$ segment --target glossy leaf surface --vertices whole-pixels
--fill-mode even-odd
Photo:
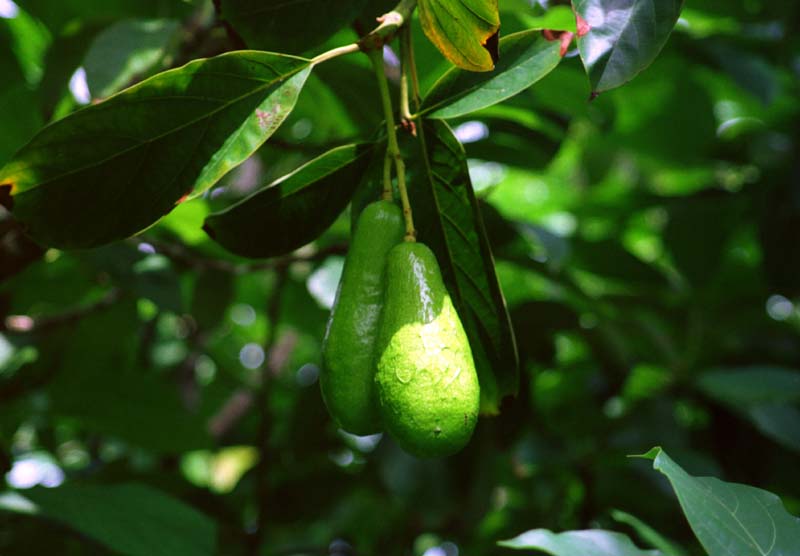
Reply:
[[[88,107],[45,128],[0,171],[0,188],[11,188],[14,214],[26,225],[32,236],[43,244],[67,248],[90,247],[120,239],[144,229],[173,208],[185,196],[208,188],[260,146],[275,130],[291,110],[310,69],[305,59],[259,52],[236,52],[194,61],[181,68],[161,73],[99,104]]]
[[[530,30],[507,36],[500,40],[500,48],[501,56],[494,70],[488,73],[475,73],[456,68],[451,69],[435,83],[423,102],[422,111],[429,117],[446,119],[464,115],[500,102],[524,90],[546,75],[556,67],[561,59],[558,42],[544,40],[540,31]]]
[[[581,57],[595,93],[615,88],[627,82],[652,63],[666,42],[680,14],[683,0],[574,0],[572,5],[588,26],[588,32],[583,35],[579,24],[578,44]]]

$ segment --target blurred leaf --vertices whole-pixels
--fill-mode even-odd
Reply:
[[[39,113],[36,98],[25,84],[18,83],[12,86],[0,88],[0,114],[13,114],[12,118],[5,118],[3,122],[3,131],[0,135],[0,166],[12,158],[13,154],[35,135],[44,123]]]
[[[372,145],[363,144],[338,147],[309,162],[291,174],[260,190],[225,210],[208,216],[203,227],[213,239],[234,253],[250,257],[271,257],[287,253],[312,241],[328,228],[347,205],[369,161]]]
[[[148,76],[154,66],[162,59],[169,44],[174,40],[176,32],[181,25],[175,20],[127,20],[116,23],[102,31],[95,39],[88,51],[83,63],[86,73],[87,82],[93,98],[103,99],[120,90],[131,83]]]
[[[429,246],[434,252],[442,269],[444,281],[452,296],[469,338],[481,385],[481,411],[495,414],[503,397],[516,394],[518,381],[518,361],[515,342],[505,302],[498,283],[491,251],[469,177],[463,149],[446,124],[437,120],[431,120],[419,127],[420,139],[410,144],[408,136],[403,136],[409,175],[409,193],[419,240]]]
[[[204,269],[197,277],[192,294],[190,311],[198,326],[202,330],[210,330],[220,326],[224,319],[228,307],[233,299],[234,291],[234,278],[230,272],[213,269]]]
[[[628,525],[634,529],[639,536],[649,544],[662,552],[664,556],[686,556],[687,554],[685,550],[663,536],[658,532],[635,516],[626,512],[614,509],[611,513],[614,520]]]
[[[800,544],[800,519],[787,513],[779,498],[770,492],[746,485],[724,482],[713,477],[694,477],[688,474],[660,448],[655,448],[643,456],[654,461],[653,468],[667,476],[677,496],[686,517],[695,534],[710,556],[775,556],[792,554]]]
[[[790,449],[800,452],[800,409],[791,405],[800,402],[800,372],[795,370],[768,366],[713,370],[700,374],[696,384],[698,388],[712,398],[726,405],[733,411],[739,413],[752,422],[762,433]]]
[[[36,85],[42,77],[44,56],[51,38],[47,28],[40,22],[23,9],[18,7],[15,16],[11,18],[0,18],[0,26],[5,26],[8,31],[12,49],[23,72],[26,82],[30,85]]]
[[[421,111],[429,117],[446,119],[464,115],[500,102],[524,90],[546,75],[556,67],[561,60],[558,41],[546,41],[538,30],[530,30],[507,36],[500,40],[501,57],[491,73],[476,73],[454,68],[449,71],[436,82],[423,101]]]
[[[588,33],[582,34],[579,24],[578,43],[580,54],[591,82],[593,92],[598,93],[623,85],[652,63],[666,42],[680,14],[684,0],[574,0],[572,5],[588,26]]]
[[[458,67],[471,71],[489,71],[493,69],[498,58],[497,37],[500,25],[497,0],[419,0],[418,5],[421,25],[427,37],[439,50],[447,58]]]
[[[742,216],[742,198],[714,191],[706,195],[699,195],[672,203],[668,207],[669,218],[664,235],[666,249],[670,252],[678,268],[695,287],[702,287],[709,283],[719,268],[725,252],[725,248]]]
[[[660,552],[652,550],[642,550],[636,547],[630,539],[624,534],[602,530],[594,530],[572,531],[557,534],[545,529],[535,529],[524,533],[512,539],[498,542],[499,546],[521,550],[539,550],[555,556],[620,556],[658,556]]]
[[[720,369],[704,372],[697,379],[697,385],[700,390],[717,400],[732,406],[747,406],[765,403],[791,403],[800,402],[800,371],[786,368],[765,365],[740,368]]]
[[[172,454],[186,450],[206,448],[211,443],[202,418],[185,408],[178,397],[177,386],[166,376],[138,366],[139,338],[139,324],[133,300],[123,300],[113,307],[81,320],[71,336],[65,352],[60,355],[58,374],[48,386],[52,415],[72,418],[88,430],[111,436],[157,453]],[[110,341],[98,342],[98,338],[106,338]]]
[[[366,4],[366,0],[339,0],[332,2],[325,0],[307,0],[299,2],[288,2],[284,0],[221,0],[220,5],[222,19],[229,21],[245,41],[249,48],[297,54],[304,52],[320,44],[340,29],[350,25]]]
[[[61,522],[109,547],[117,553],[129,556],[199,556],[216,554],[216,526],[209,518],[182,502],[146,485],[134,483],[116,485],[80,483],[68,483],[56,488],[37,487],[24,492],[24,496],[38,506],[38,510],[42,516]]]
[[[14,215],[24,223],[33,237],[44,244],[72,248],[94,246],[135,234],[168,212],[187,194],[207,189],[256,150],[276,129],[291,110],[310,69],[307,60],[280,55],[255,52],[236,52],[191,62],[184,67],[161,73],[99,104],[84,109],[42,130],[0,173],[0,187],[12,188]]]
[[[653,287],[666,285],[666,280],[662,274],[652,266],[633,255],[615,240],[588,241],[575,238],[571,241],[572,255],[571,261],[576,267],[598,275],[640,285]]]

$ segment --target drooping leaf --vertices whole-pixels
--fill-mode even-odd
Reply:
[[[652,63],[666,42],[679,16],[684,0],[573,0],[573,5],[577,13],[588,25],[588,32],[583,34],[579,24],[578,43],[579,51],[594,92],[598,93],[623,85]]]
[[[75,113],[45,128],[0,171],[0,188],[11,188],[14,214],[40,243],[65,248],[91,247],[110,242],[143,230],[172,209],[186,195],[207,189],[256,150],[270,136],[290,112],[311,68],[307,60],[278,54],[244,51],[194,61],[181,68],[161,73],[102,102]]]
[[[796,405],[800,400],[800,372],[779,367],[762,366],[758,367],[713,370],[701,374],[697,380],[697,387],[710,397],[722,403],[754,424],[763,434],[790,449],[800,452],[800,410]]]
[[[97,36],[88,51],[83,63],[86,73],[87,82],[93,98],[105,98],[122,89],[135,79],[140,80],[154,72],[153,68],[163,57],[166,49],[174,39],[176,31],[181,27],[179,21],[166,19],[143,20],[123,20],[108,27]]]
[[[420,128],[419,133],[424,142],[404,136],[403,148],[408,162],[409,193],[419,240],[429,246],[437,256],[444,278],[469,337],[481,387],[481,411],[495,414],[501,401],[505,396],[516,394],[518,381],[518,361],[515,341],[504,298],[495,273],[493,258],[470,180],[463,148],[445,122],[430,119]]]
[[[524,90],[553,70],[560,63],[559,44],[555,41],[546,41],[538,30],[529,30],[507,36],[500,40],[501,57],[492,73],[476,73],[454,68],[449,71],[436,82],[422,103],[422,110],[428,117],[445,119],[464,115],[500,102]]]
[[[348,26],[354,21],[366,4],[366,0],[338,0],[334,2],[327,0],[302,0],[290,2],[283,0],[220,0],[221,18],[230,23],[250,48],[292,53],[302,53],[320,44],[340,29]]]
[[[56,520],[110,548],[116,553],[128,556],[210,556],[216,552],[216,527],[213,521],[190,506],[162,492],[144,484],[132,483],[114,485],[81,483],[67,483],[57,488],[38,487],[23,492],[23,496],[37,507],[34,511],[46,518]]]
[[[643,550],[636,547],[627,535],[615,532],[603,530],[593,530],[571,531],[557,534],[545,529],[535,529],[524,533],[512,539],[498,542],[499,546],[521,550],[538,550],[554,556],[659,556],[660,552],[656,550]]]
[[[497,0],[421,0],[418,2],[420,22],[427,37],[439,49],[442,54],[458,67],[471,71],[489,71],[493,69],[498,58],[497,40],[500,23]]]
[[[688,474],[658,446],[643,456],[654,461],[653,467],[668,478],[693,531],[710,556],[787,556],[795,554],[800,544],[800,519],[787,512],[778,496],[770,492],[747,485],[725,482],[713,477],[695,477]]]
[[[367,144],[338,147],[309,162],[291,174],[260,190],[223,211],[211,214],[205,220],[204,228],[213,239],[234,253],[249,257],[271,257],[287,253],[315,239],[329,226],[347,205],[368,163],[372,146]]]

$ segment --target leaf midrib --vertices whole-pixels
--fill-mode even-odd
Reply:
[[[215,115],[246,99],[271,87],[280,82],[285,81],[309,67],[310,62],[307,63],[271,81],[259,86],[254,89],[227,102],[223,101],[221,105],[203,116],[188,121],[154,137],[142,140],[136,144],[115,153],[101,160],[73,169],[37,183],[16,194],[20,194],[31,191],[68,176],[93,168],[97,167],[137,149],[143,146],[148,146],[172,134],[177,133],[202,121],[210,119]],[[150,102],[183,98],[179,95],[172,95],[165,97],[155,97],[148,99],[132,99],[133,102]],[[108,105],[101,107],[105,110],[112,109],[116,105]],[[124,106],[128,101],[119,104]],[[217,100],[208,98],[207,100]]]

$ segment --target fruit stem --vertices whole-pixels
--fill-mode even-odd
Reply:
[[[384,67],[382,50],[372,50],[368,52],[372,62],[379,88],[386,125],[387,135],[387,154],[394,162],[406,228],[405,241],[412,242],[416,241],[416,231],[414,227],[412,212],[407,191],[405,177],[405,167],[398,144],[390,93]],[[386,166],[383,173],[386,179]]]
[[[393,191],[391,177],[391,172],[392,158],[387,147],[385,152],[383,172],[383,186],[381,198],[386,201],[393,201]]]
[[[418,112],[419,101],[418,92],[419,91],[414,57],[411,30],[411,19],[401,28],[400,35],[401,57],[401,78],[400,85],[401,89],[400,102],[400,113],[405,127],[410,128],[413,135],[415,135],[415,126],[413,121],[415,117],[411,113],[409,103],[409,97],[413,95],[415,106]],[[409,91],[409,80],[411,83],[411,94]]]

